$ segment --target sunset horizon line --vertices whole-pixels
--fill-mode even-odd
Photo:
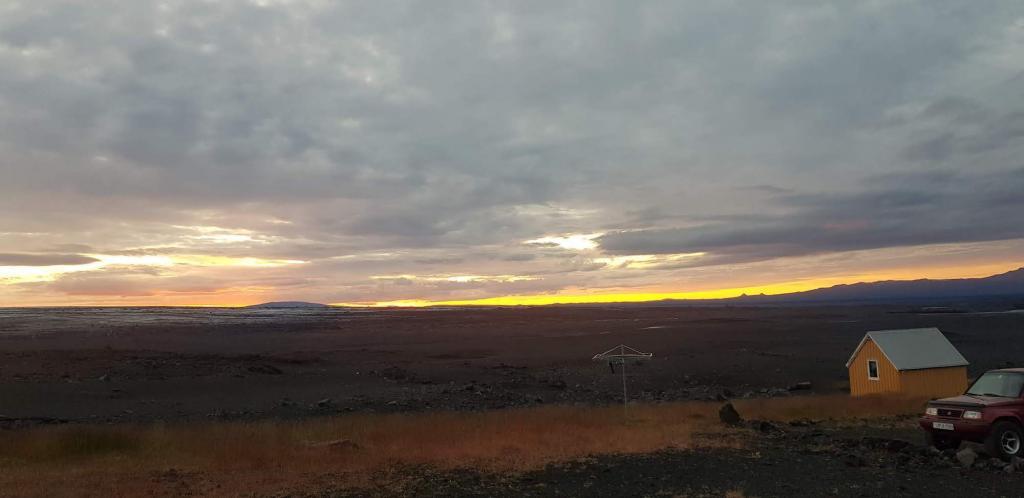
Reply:
[[[859,278],[855,276],[808,279],[751,286],[689,291],[624,291],[600,293],[549,293],[495,296],[469,299],[442,300],[412,299],[366,302],[320,302],[283,298],[242,303],[144,304],[77,303],[73,304],[38,304],[15,306],[0,306],[0,309],[39,308],[214,308],[235,309],[277,302],[291,302],[306,303],[338,308],[363,308],[384,309],[388,308],[473,307],[508,307],[565,305],[654,303],[664,301],[721,301],[746,296],[777,296],[833,288],[838,286],[890,282],[908,282],[926,280],[947,280],[988,278],[1017,271],[1024,270],[1024,262],[1005,265],[987,265],[974,272],[957,272],[953,269],[941,268],[927,275],[913,276],[906,275],[886,277],[880,275],[874,278],[863,275]]]

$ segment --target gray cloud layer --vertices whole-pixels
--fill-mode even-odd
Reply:
[[[69,265],[81,265],[91,263],[98,261],[97,259],[86,256],[74,254],[57,254],[55,253],[43,254],[0,253],[0,266],[46,266]]]
[[[998,1],[979,6],[957,2],[808,3],[626,2],[323,2],[319,1],[149,2],[7,1],[0,15],[0,234],[1,267],[38,253],[41,261],[67,261],[85,245],[91,254],[201,254],[308,261],[302,267],[266,270],[261,283],[320,300],[449,295],[434,282],[424,292],[395,290],[369,276],[384,274],[544,274],[530,282],[474,284],[476,296],[526,287],[535,291],[685,279],[687,274],[597,276],[588,257],[523,241],[553,234],[602,232],[598,256],[708,252],[705,259],[668,264],[665,270],[880,248],[1024,238],[1019,222],[1024,184],[1024,7],[1017,1]],[[98,274],[68,276],[55,290],[85,292],[126,281],[132,292],[246,286],[257,278],[224,273],[193,275],[196,285],[167,280],[171,275]],[[233,240],[186,227],[227,228]]]
[[[968,175],[949,173],[928,173],[875,177],[867,188],[854,192],[781,195],[773,201],[785,208],[784,214],[688,227],[612,232],[597,239],[602,248],[614,254],[663,254],[705,252],[713,256],[716,263],[758,261],[772,258],[890,247],[961,242],[973,242],[1024,238],[1024,168],[985,175]]]

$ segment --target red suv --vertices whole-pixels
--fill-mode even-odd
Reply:
[[[987,372],[977,379],[963,395],[935,400],[928,403],[925,414],[919,421],[920,426],[926,431],[928,442],[939,449],[958,448],[962,440],[984,443],[989,454],[1007,459],[1017,456],[1024,456],[1024,429],[1024,368],[994,370]]]

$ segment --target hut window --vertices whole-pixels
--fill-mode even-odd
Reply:
[[[868,378],[872,380],[879,380],[878,369],[878,362],[875,360],[868,360]]]

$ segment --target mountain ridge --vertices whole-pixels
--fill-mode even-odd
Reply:
[[[890,280],[837,285],[804,291],[773,295],[748,295],[720,300],[724,302],[822,302],[867,301],[893,299],[939,299],[1004,296],[1002,297],[1024,296],[1024,267],[985,277],[944,279]]]
[[[244,308],[253,309],[316,309],[329,308],[330,306],[326,304],[301,301],[272,301],[248,306]]]

